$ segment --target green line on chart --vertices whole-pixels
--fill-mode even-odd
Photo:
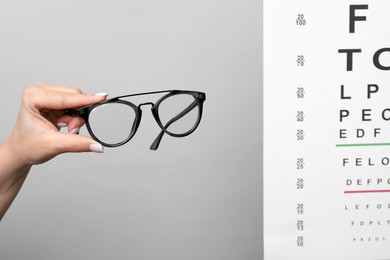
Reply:
[[[336,147],[354,147],[371,146],[390,146],[390,143],[356,143],[354,144],[336,144]]]

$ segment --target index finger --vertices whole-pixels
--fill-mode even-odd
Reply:
[[[34,107],[40,110],[45,109],[49,109],[62,110],[70,108],[78,108],[89,105],[97,103],[105,100],[108,95],[107,93],[99,93],[91,95],[87,95],[79,93],[60,92],[51,90],[43,89],[34,89],[37,91],[33,95],[32,100]]]

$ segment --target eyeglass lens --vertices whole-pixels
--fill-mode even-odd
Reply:
[[[129,136],[132,130],[136,117],[136,113],[133,108],[125,104],[119,103],[108,103],[96,107],[91,111],[89,117],[89,121],[90,127],[94,135],[102,142],[108,144],[116,144],[126,140]]]
[[[199,113],[198,105],[196,99],[192,95],[184,94],[177,94],[169,97],[163,100],[160,104],[158,109],[158,113],[162,126],[170,133],[179,135],[184,134],[188,132],[194,127],[197,122]]]

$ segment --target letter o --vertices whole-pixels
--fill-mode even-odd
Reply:
[[[382,165],[388,165],[390,163],[390,159],[388,157],[384,157],[383,159],[382,157]]]

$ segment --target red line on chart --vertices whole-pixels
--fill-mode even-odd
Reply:
[[[349,191],[344,191],[344,194],[349,194],[364,193],[390,193],[390,190],[351,190]]]

